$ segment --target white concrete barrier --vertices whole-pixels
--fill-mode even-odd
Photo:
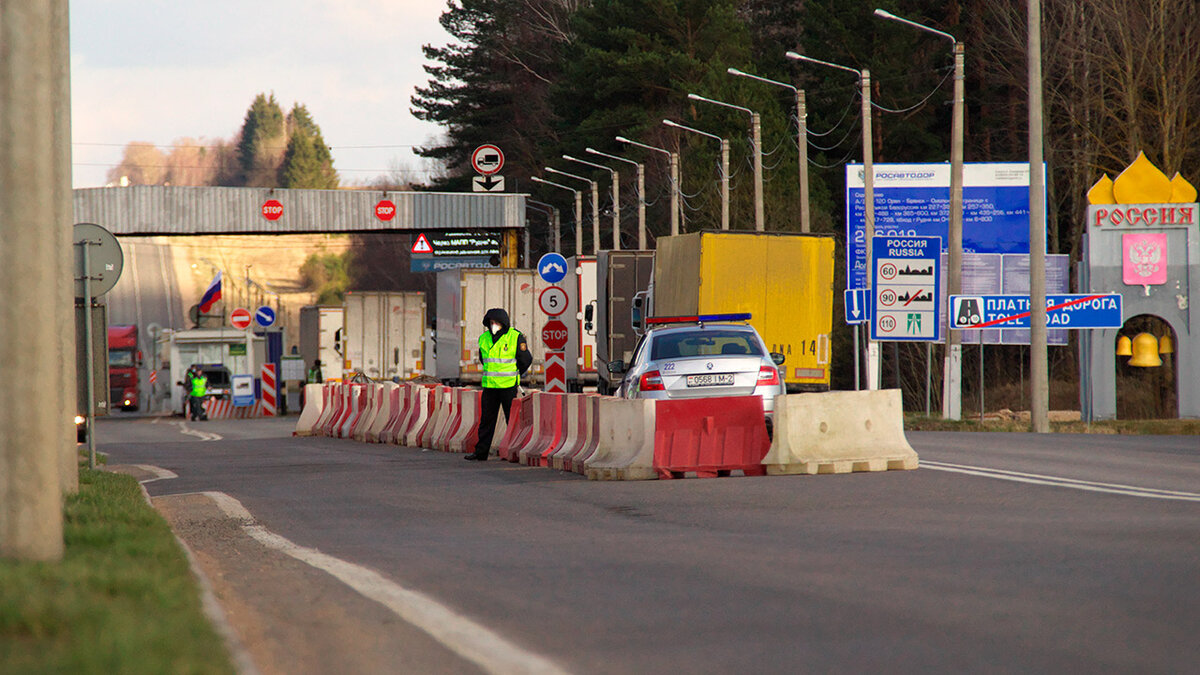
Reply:
[[[481,392],[476,389],[460,389],[459,415],[460,421],[459,425],[448,441],[447,448],[448,452],[461,453],[473,452],[478,435],[480,412]]]
[[[422,386],[417,388],[413,400],[414,408],[410,417],[408,429],[405,433],[402,445],[412,448],[419,448],[419,435],[427,423],[431,414],[430,403],[435,392],[432,388]]]
[[[348,411],[343,420],[338,426],[336,436],[339,438],[350,438],[352,430],[357,422],[365,406],[365,387],[361,384],[351,384],[347,386],[348,392]]]
[[[774,411],[774,436],[770,450],[762,462],[771,475],[845,473],[865,471],[909,470],[918,468],[918,456],[906,439],[903,426],[902,396],[900,390],[844,391],[777,396]]]
[[[381,443],[381,432],[391,420],[395,398],[393,394],[400,386],[394,383],[384,383],[377,394],[376,412],[372,421],[364,432],[364,437],[367,442]]]
[[[309,436],[313,434],[313,430],[325,410],[325,405],[329,395],[323,384],[306,384],[304,390],[305,404],[293,432],[293,436]]]
[[[379,405],[378,394],[384,388],[382,384],[371,383],[364,385],[364,405],[358,419],[351,428],[349,437],[356,440],[365,442],[365,432],[373,421]]]
[[[584,473],[591,480],[644,480],[658,478],[653,466],[656,416],[655,400],[635,399],[631,400],[605,397],[600,399],[598,405],[598,442],[595,452],[584,461]]]

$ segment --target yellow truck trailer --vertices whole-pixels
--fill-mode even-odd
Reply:
[[[658,239],[654,274],[653,311],[656,316],[676,316],[724,313],[750,313],[752,323],[772,352],[782,353],[787,358],[781,368],[790,391],[823,391],[829,388],[835,249],[834,237],[827,235],[739,232],[700,232]]]

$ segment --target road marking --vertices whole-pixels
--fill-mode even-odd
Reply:
[[[154,474],[155,477],[139,481],[142,485],[160,480],[169,479],[174,479],[179,478],[177,474],[169,470],[152,465],[139,464],[134,466],[149,473]]]
[[[200,492],[214,501],[229,518],[241,521],[242,528],[252,538],[267,547],[285,554],[332,575],[365,597],[380,603],[408,623],[422,630],[453,652],[489,673],[517,675],[525,673],[562,674],[567,672],[547,658],[525,650],[509,642],[489,628],[459,614],[426,595],[406,588],[371,569],[299,545],[257,524],[252,515],[238,500],[223,492]]]
[[[180,427],[181,434],[197,437],[200,441],[219,441],[223,439],[222,435],[211,432],[206,432],[194,429],[187,426],[186,422],[181,421],[173,423]]]
[[[1200,493],[1166,490],[1127,485],[1080,480],[1061,477],[1012,471],[982,467],[929,461],[922,459],[920,463],[921,468],[978,476],[1031,484],[1058,487],[1152,499],[1161,499],[1196,502],[1200,502]]]

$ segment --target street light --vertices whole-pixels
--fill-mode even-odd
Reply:
[[[581,191],[555,182],[545,180],[534,175],[531,180],[535,182],[566,190],[572,192],[574,197],[575,231],[576,244],[575,245],[575,255],[582,255],[582,200]],[[561,253],[561,240],[559,232],[556,230],[554,243],[555,247],[555,252]]]
[[[589,147],[584,150],[591,154],[634,165],[637,172],[638,210],[638,250],[645,250],[647,246],[647,238],[645,216],[645,180],[644,165],[638,162],[599,151]]]
[[[564,154],[561,158],[577,163],[595,168],[604,170],[609,172],[612,180],[613,220],[613,250],[620,250],[620,206],[619,197],[620,193],[619,178],[619,172],[609,167],[577,158]]]
[[[549,167],[543,167],[546,172],[585,182],[590,186],[590,194],[592,217],[593,241],[593,254],[598,254],[599,250],[600,233],[599,224],[599,212],[597,182],[588,178],[574,174],[569,173]],[[580,249],[582,252],[582,244],[580,244]]]
[[[559,215],[559,209],[551,204],[527,198],[527,205],[532,207],[545,213],[549,216],[550,227],[554,233],[554,240],[556,244],[555,252],[562,253],[558,247],[560,226]],[[526,240],[526,254],[527,266],[530,258],[529,251],[529,239],[527,235]]]
[[[806,98],[805,91],[790,84],[747,73],[735,68],[728,68],[727,73],[733,75],[750,79],[788,89],[794,93],[798,126],[797,136],[799,152],[798,163],[799,171],[801,232],[806,233],[810,232],[809,188],[808,167],[808,156]]]
[[[676,128],[717,140],[720,144],[721,150],[721,196],[722,204],[721,227],[724,231],[729,229],[729,144],[727,140],[716,135],[677,123],[668,119],[664,119],[663,124],[670,127]]]
[[[754,149],[754,177],[755,199],[755,230],[761,232],[765,230],[763,191],[761,128],[760,117],[758,113],[748,108],[689,93],[688,99],[708,103],[749,113],[751,117],[751,136]]]
[[[784,55],[788,58],[853,73],[859,78],[861,90],[862,108],[862,145],[864,176],[865,226],[865,254],[866,262],[865,287],[869,293],[871,286],[871,267],[872,263],[871,250],[875,229],[873,152],[871,126],[872,116],[870,92],[870,69],[859,70],[845,66],[812,58],[790,51]],[[875,390],[880,387],[879,354],[878,343],[868,340],[867,351],[867,369],[868,389]],[[856,354],[857,356],[857,324],[855,324]],[[848,275],[852,274],[852,270],[848,270]]]
[[[874,14],[879,17],[907,25],[948,40],[953,44],[954,73],[952,121],[948,256],[948,284],[941,300],[947,308],[949,296],[960,294],[962,288],[963,152],[964,138],[964,45],[950,34],[895,15],[882,9],[876,9]],[[948,419],[961,420],[961,367],[962,355],[961,336],[957,331],[947,330],[944,373],[943,416]]]
[[[615,136],[616,141],[667,155],[669,160],[671,187],[671,217],[670,224],[672,236],[679,234],[681,217],[680,192],[680,170],[678,153],[628,139],[622,136]]]

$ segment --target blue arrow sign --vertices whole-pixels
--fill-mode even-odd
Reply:
[[[565,257],[557,253],[547,253],[539,260],[537,268],[540,277],[547,283],[552,284],[556,284],[562,281],[567,275],[567,263]]]
[[[865,323],[869,321],[868,311],[869,305],[867,301],[866,289],[846,289],[844,293],[845,321],[850,325]]]
[[[258,325],[264,328],[269,327],[276,321],[276,314],[275,310],[268,306],[260,306],[256,311],[255,316],[255,320]]]
[[[1010,328],[1030,328],[1031,304],[1029,295],[951,295],[950,329]],[[1047,326],[1051,328],[1074,329],[1089,329],[1120,328],[1123,324],[1123,306],[1121,294],[1094,293],[1090,294],[1047,294]]]

